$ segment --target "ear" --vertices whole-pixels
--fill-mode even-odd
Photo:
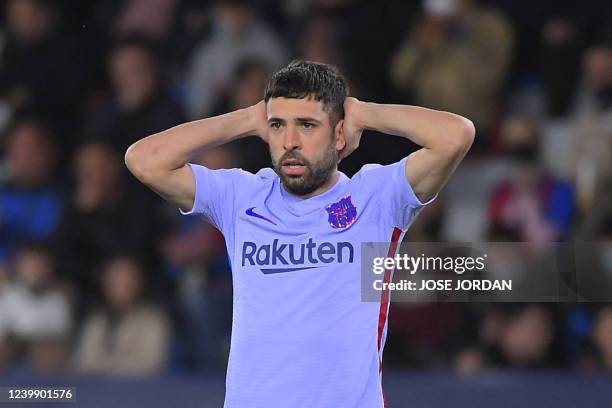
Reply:
[[[336,142],[336,149],[337,151],[341,151],[346,145],[346,140],[345,138],[343,125],[344,123],[344,119],[340,119],[336,125],[334,130],[334,134]]]

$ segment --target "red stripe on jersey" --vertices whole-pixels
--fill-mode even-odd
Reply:
[[[382,374],[383,363],[381,354],[382,346],[382,339],[385,326],[387,322],[390,298],[390,290],[383,290],[381,297],[381,301],[379,314],[378,331],[377,344],[378,342],[379,364],[379,373]],[[397,250],[398,243],[402,232],[402,230],[396,227],[393,231],[387,257],[393,257]],[[383,282],[387,283],[391,280],[393,269],[385,269],[385,272]],[[382,388],[383,403],[383,407],[387,408],[388,404],[385,391]]]
[[[380,353],[382,346],[382,338],[385,325],[386,326],[390,296],[390,291],[386,289],[382,291],[378,327],[378,349]],[[402,232],[402,230],[396,227],[393,232],[387,256],[389,258],[393,257],[397,250],[398,242]],[[384,274],[383,283],[389,283],[392,277],[393,269],[386,269]]]

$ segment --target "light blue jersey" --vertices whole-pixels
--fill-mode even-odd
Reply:
[[[253,174],[238,169],[214,170],[191,164],[196,180],[196,196],[193,209],[187,213],[201,215],[224,234],[232,267],[234,292],[231,348],[226,381],[225,408],[382,408],[384,404],[381,383],[382,350],[385,342],[389,302],[388,293],[381,295],[381,303],[361,302],[360,252],[362,242],[398,242],[424,204],[417,199],[405,176],[405,159],[391,165],[366,165],[351,179],[341,173],[334,187],[320,195],[307,199],[301,199],[287,192],[274,171],[268,168]],[[396,245],[390,245],[390,256],[394,255]]]

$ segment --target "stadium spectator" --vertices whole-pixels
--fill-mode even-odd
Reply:
[[[19,359],[19,349],[28,355],[28,368],[43,372],[59,370],[65,366],[67,354],[67,339],[72,327],[71,305],[65,290],[60,283],[56,274],[54,257],[45,246],[34,244],[25,244],[17,250],[14,263],[14,279],[4,289],[0,289],[0,343],[4,343],[6,350],[12,350]]]
[[[552,312],[543,306],[534,305],[519,306],[517,310],[510,309],[506,314],[498,345],[500,354],[500,364],[519,368],[537,368],[550,367],[558,362],[558,356],[554,355],[555,324]]]
[[[308,60],[330,64],[337,66],[342,70],[345,64],[342,49],[339,43],[341,36],[342,25],[332,17],[324,14],[317,14],[307,20],[307,24],[299,41],[300,45],[300,58]]]
[[[266,84],[271,73],[266,65],[256,60],[247,59],[238,64],[229,88],[219,99],[213,111],[213,115],[217,115],[254,105],[261,100]],[[271,162],[268,145],[257,137],[250,137],[233,142],[229,146],[238,161],[238,165],[245,170],[255,173],[262,168],[270,166]]]
[[[272,69],[276,69],[287,60],[287,53],[284,46],[276,34],[260,20],[255,16],[255,10],[250,7],[249,2],[242,0],[218,1],[214,13],[212,34],[193,53],[188,73],[189,99],[188,109],[190,117],[195,119],[210,116],[216,100],[230,85],[231,78],[238,64],[246,58],[254,58],[260,60]]]
[[[69,369],[70,357],[70,343],[68,337],[45,337],[31,343],[28,349],[27,362],[28,368],[33,373],[40,376],[65,373]]]
[[[104,305],[89,316],[85,322],[80,338],[75,359],[76,369],[81,372],[92,374],[137,376],[142,375],[150,375],[162,372],[167,365],[170,337],[170,328],[165,316],[156,306],[144,299],[143,268],[136,259],[128,256],[118,256],[107,260],[101,279],[102,293]]]
[[[468,375],[480,372],[490,368],[493,362],[493,355],[500,340],[504,326],[505,320],[502,305],[486,304],[480,305],[471,305],[469,316],[473,317],[469,321],[464,315],[462,323],[458,331],[461,335],[461,339],[458,345],[458,349],[452,361],[455,372],[462,375]]]
[[[523,98],[516,98],[513,103],[515,111],[536,119],[542,123],[541,138],[541,154],[542,164],[554,175],[570,181],[575,180],[574,146],[571,114],[575,108],[580,77],[580,64],[582,56],[583,39],[580,34],[577,25],[568,18],[554,17],[544,24],[541,31],[541,42],[539,52],[539,70],[542,86],[541,95],[539,88],[534,86],[527,81],[523,88]]]
[[[523,369],[551,368],[560,364],[563,360],[558,351],[558,344],[554,341],[558,333],[555,309],[536,304],[514,304],[510,305],[487,305],[472,308],[478,317],[475,332],[465,337],[467,343],[454,357],[454,368],[460,374],[471,374],[490,369],[508,368]]]
[[[212,6],[207,2],[203,2],[196,0],[184,0],[179,2],[172,27],[168,36],[165,40],[164,54],[168,56],[178,66],[179,74],[183,75],[188,61],[194,50],[207,36],[210,33],[212,24]]]
[[[573,105],[580,75],[581,42],[577,28],[570,20],[561,18],[553,18],[544,25],[542,31],[542,40],[540,54],[541,77],[543,82],[548,115],[554,119],[563,118],[571,112]]]
[[[510,158],[511,164],[510,177],[495,188],[489,202],[489,224],[492,229],[503,229],[512,233],[514,240],[523,241],[553,241],[567,239],[571,229],[574,213],[574,201],[572,188],[569,184],[550,175],[542,168],[538,161],[538,135],[534,125],[529,120],[519,117],[508,117],[502,125],[502,141],[505,154]]]
[[[581,212],[585,216],[583,230],[584,235],[592,237],[602,219],[612,208],[612,199],[609,192],[612,187],[612,47],[605,45],[591,47],[585,54],[583,62],[583,78],[579,91],[576,108],[573,120],[573,143],[570,147],[571,157],[566,163],[573,168],[571,174],[575,176],[578,200]]]
[[[85,134],[107,139],[122,155],[130,144],[146,135],[158,132],[178,124],[183,121],[184,117],[181,106],[170,96],[164,82],[163,71],[153,46],[148,40],[136,37],[131,37],[119,40],[110,53],[108,60],[108,68],[112,89],[112,96],[105,106],[92,114],[85,127]]]
[[[150,201],[138,194],[125,188],[126,181],[121,159],[118,153],[103,141],[91,141],[81,145],[76,152],[75,169],[76,187],[63,212],[55,237],[56,249],[62,265],[62,270],[78,285],[82,299],[91,301],[97,279],[94,272],[96,266],[116,251],[129,251],[141,254],[154,255],[155,238],[159,232],[155,208]]]
[[[255,59],[248,58],[238,63],[232,77],[230,84],[225,93],[219,96],[217,104],[213,110],[213,114],[221,114],[226,113],[232,110],[244,108],[260,101],[271,72],[266,64]]]
[[[478,5],[476,0],[453,0],[447,1],[423,0],[423,17],[416,23],[415,28],[397,51],[390,65],[391,81],[395,88],[405,94],[413,94],[415,104],[432,108],[452,111],[470,118],[476,124],[481,142],[489,129],[497,109],[497,98],[502,88],[512,59],[514,38],[512,28],[506,18],[496,10]]]
[[[63,198],[55,180],[56,156],[56,148],[49,130],[43,123],[30,119],[25,119],[16,123],[8,132],[4,170],[0,184],[0,259],[7,259],[18,242],[23,241],[49,238],[55,230],[62,207]]]
[[[147,38],[158,40],[162,40],[168,36],[173,20],[174,14],[179,2],[178,0],[128,0],[123,2],[121,9],[117,13],[115,21],[114,34],[118,36],[132,35],[137,34]]]
[[[457,304],[440,302],[424,302],[415,304],[407,303],[394,303],[389,313],[389,334],[388,339],[389,343],[386,347],[390,361],[402,361],[406,364],[420,368],[427,368],[446,363],[454,332],[459,326],[461,318]]]
[[[15,115],[25,110],[32,111],[55,125],[62,133],[62,141],[67,147],[70,143],[70,133],[73,129],[77,111],[78,99],[81,93],[83,73],[78,69],[77,44],[59,30],[57,24],[59,12],[55,1],[45,0],[9,0],[3,3],[6,20],[5,44],[0,50],[0,131],[4,128]],[[69,82],[62,78],[70,78]]]

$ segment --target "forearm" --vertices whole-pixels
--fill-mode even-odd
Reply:
[[[472,122],[456,114],[414,106],[368,103],[362,103],[359,108],[360,127],[388,134],[404,137],[425,148],[436,150],[444,150],[470,144],[474,134]]]
[[[256,121],[252,112],[252,108],[246,108],[218,116],[185,123],[156,134],[146,137],[133,144],[126,153],[126,162],[131,171],[169,171],[177,169],[183,166],[192,158],[200,152],[248,135],[253,135],[257,133]]]

